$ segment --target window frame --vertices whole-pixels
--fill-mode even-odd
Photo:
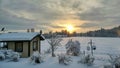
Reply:
[[[15,51],[18,52],[23,52],[23,43],[24,42],[15,42]],[[18,48],[17,45],[18,47],[18,43],[21,43],[21,47],[22,49],[20,51],[16,48]]]
[[[32,50],[34,51],[38,50],[38,41],[33,41]],[[36,44],[36,45],[35,46],[35,44]]]

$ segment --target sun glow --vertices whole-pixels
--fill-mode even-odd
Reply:
[[[54,28],[50,30],[57,31],[66,30],[70,33],[72,34],[72,33],[77,31],[78,32],[82,32],[86,31],[86,29],[84,30],[80,27],[79,26],[89,21],[85,21],[74,19],[66,19],[62,20],[55,20],[52,24],[52,25],[57,26],[58,26],[56,29]],[[59,27],[60,27],[60,28],[59,29]]]
[[[74,31],[74,27],[71,25],[67,25],[66,28],[68,32],[72,33]]]

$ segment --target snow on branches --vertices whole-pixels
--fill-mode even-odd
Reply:
[[[0,60],[5,60],[5,56],[1,51],[0,54]]]
[[[80,53],[80,42],[78,41],[72,41],[72,39],[70,39],[65,46],[66,46],[66,48],[67,52],[65,52],[69,55],[78,56]]]
[[[32,64],[41,63],[45,60],[44,59],[42,55],[37,51],[34,51],[31,57],[30,56],[30,61]]]
[[[48,44],[49,43],[51,47],[52,57],[55,57],[54,51],[55,51],[56,48],[57,50],[57,46],[62,45],[59,43],[63,40],[60,38],[55,34],[51,34],[51,38],[48,40]]]
[[[19,53],[17,52],[15,52],[11,50],[1,50],[0,53],[0,59],[4,60],[7,59],[10,61],[18,62],[20,57]]]
[[[71,57],[64,54],[59,54],[58,57],[59,64],[69,65],[71,63],[69,62],[73,62],[72,61]]]
[[[13,52],[11,58],[10,56],[10,61],[18,62],[20,57],[19,53],[15,52]]]
[[[110,58],[109,62],[110,62],[113,68],[120,68],[120,55],[112,55],[108,54]]]
[[[94,62],[95,58],[91,55],[90,54],[86,55],[81,55],[81,58],[79,62],[78,60],[78,63],[82,63],[85,64],[90,65]]]

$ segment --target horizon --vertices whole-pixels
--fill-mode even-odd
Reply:
[[[108,30],[113,29],[117,27],[120,27],[120,25],[118,25],[118,26],[110,28],[101,28],[94,30],[92,30],[84,32],[78,32],[74,30],[75,31],[71,32],[68,30],[67,29],[67,28],[63,30],[56,31],[52,31],[46,32],[42,31],[43,34],[47,34],[51,32],[54,33],[59,32],[66,31],[70,34],[73,34],[74,32],[77,33],[86,33],[92,31],[97,31],[103,29]],[[1,32],[5,33],[9,33],[14,32],[12,33],[17,32],[29,32],[27,31],[32,32],[40,32],[42,30],[37,30],[33,28],[28,29],[20,31],[7,31],[6,28],[5,28],[3,27],[1,30],[0,34],[1,33],[3,33]],[[4,28],[3,32],[2,29]],[[119,35],[120,35],[120,34],[119,33]]]
[[[4,26],[5,27],[7,32],[26,32],[28,28],[29,29],[34,28],[36,32],[39,32],[41,29],[44,33],[48,32],[53,31],[53,32],[58,31],[58,32],[62,30],[67,30],[72,33],[72,32],[76,31],[78,33],[97,30],[102,28],[106,29],[110,29],[118,26],[119,24],[120,26],[119,20],[120,22],[120,11],[119,6],[120,6],[119,2],[120,2],[119,0],[114,1],[112,0],[107,1],[105,0],[68,0],[36,0],[32,1],[28,0],[0,0],[0,24],[1,30]]]

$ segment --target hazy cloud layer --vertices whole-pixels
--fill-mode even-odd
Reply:
[[[118,0],[114,1],[114,0],[78,0],[0,0],[0,27],[2,28],[3,26],[7,28],[9,30],[25,30],[28,28],[34,28],[39,30],[40,29],[44,30],[44,32],[46,32],[50,30],[61,29],[65,28],[62,26],[61,25],[66,23],[66,20],[67,20],[71,21],[74,26],[79,30],[83,28],[85,29],[90,28],[97,29],[101,27],[110,28],[108,27],[113,27],[119,25],[120,25],[119,20],[120,22],[120,8],[119,10],[120,5],[120,1]],[[60,22],[64,20],[65,22]],[[80,22],[83,21],[85,22]],[[77,19],[77,23],[76,21]]]

